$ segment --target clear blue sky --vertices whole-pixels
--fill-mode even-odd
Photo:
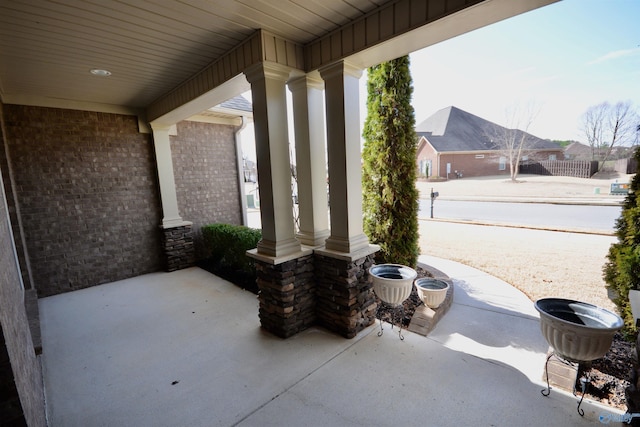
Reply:
[[[411,69],[414,86],[413,106],[419,123],[438,110],[452,105],[502,125],[506,125],[506,111],[515,105],[535,104],[538,112],[528,131],[541,138],[584,140],[580,127],[580,116],[589,107],[604,102],[631,101],[636,108],[640,107],[640,0],[563,0],[424,49],[411,55]]]

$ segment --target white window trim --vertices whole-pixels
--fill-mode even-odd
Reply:
[[[500,157],[499,164],[499,170],[502,171],[506,170],[506,157]]]

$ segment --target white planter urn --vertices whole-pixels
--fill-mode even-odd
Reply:
[[[394,264],[382,264],[373,266],[369,269],[369,273],[372,278],[374,291],[380,300],[385,303],[394,306],[398,306],[410,296],[413,282],[417,276],[417,272],[413,269],[404,265]]]
[[[449,284],[446,282],[441,280],[430,278],[421,278],[414,281],[420,299],[425,305],[433,309],[437,308],[445,301],[447,293],[449,289]]]
[[[572,362],[586,362],[598,359],[604,356],[610,348],[615,333],[623,327],[624,323],[621,317],[616,314],[604,309],[588,303],[573,300],[558,298],[545,298],[535,301],[535,307],[540,315],[541,333],[557,355]]]

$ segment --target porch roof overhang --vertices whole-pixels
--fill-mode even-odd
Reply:
[[[518,14],[552,3],[557,0],[352,0],[328,0],[320,6],[314,0],[293,0],[285,7],[262,1],[219,0],[213,2],[166,0],[159,5],[145,4],[130,0],[114,3],[94,3],[83,0],[14,2],[9,0],[0,1],[0,99],[5,103],[136,114],[143,119],[161,125],[169,125],[198,114],[250,88],[242,72],[257,63],[272,62],[289,67],[293,74],[309,73],[340,60],[347,60],[351,65],[363,69]],[[105,68],[113,73],[108,77],[97,77],[88,71],[95,68]]]

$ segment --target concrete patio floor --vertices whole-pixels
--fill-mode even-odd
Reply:
[[[422,256],[421,261],[446,273],[455,281],[454,301],[449,311],[427,338],[404,330],[404,342],[398,338],[397,329],[385,324],[384,334],[378,338],[378,322],[350,341],[317,327],[284,341],[260,329],[257,297],[197,267],[170,273],[155,273],[39,300],[43,347],[42,359],[49,421],[51,427],[96,426],[304,426],[477,425],[481,426],[598,425],[601,413],[622,413],[584,399],[585,418],[576,413],[577,398],[554,387],[549,397],[540,395],[547,345],[540,333],[538,315],[529,299],[510,285],[475,269],[443,259]]]

